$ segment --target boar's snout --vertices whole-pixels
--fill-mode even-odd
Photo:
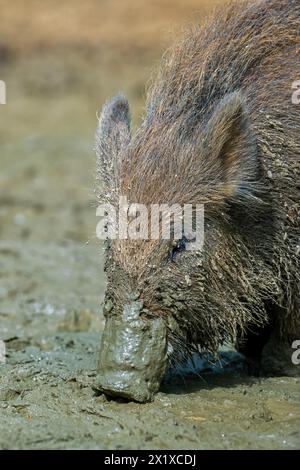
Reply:
[[[158,390],[166,370],[167,362],[167,330],[162,318],[141,318],[143,305],[141,301],[132,301],[124,306],[122,316],[111,315],[107,318],[102,338],[99,365],[99,373],[97,377],[96,389],[110,396],[122,397],[139,402],[151,401]]]

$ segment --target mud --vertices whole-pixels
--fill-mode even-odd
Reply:
[[[98,390],[110,396],[118,396],[136,401],[141,403],[153,400],[153,396],[158,391],[165,374],[167,365],[167,330],[163,320],[159,318],[149,319],[140,318],[143,307],[143,302],[138,300],[126,304],[121,318],[116,318],[112,315],[107,317],[101,343],[99,366],[99,372],[96,383]]]
[[[168,449],[238,449],[247,448],[294,449],[300,447],[300,395],[299,378],[253,378],[244,374],[242,357],[229,351],[223,353],[223,366],[214,367],[208,362],[196,360],[196,369],[191,365],[168,372],[166,379],[153,403],[141,404],[120,400],[109,400],[94,390],[100,345],[99,336],[104,324],[99,305],[104,288],[104,282],[100,275],[101,264],[96,257],[96,247],[78,245],[68,246],[39,246],[35,243],[0,242],[1,262],[1,336],[6,346],[6,364],[0,364],[0,449],[82,449],[149,449],[153,448]],[[57,265],[63,266],[62,270],[57,270]]]

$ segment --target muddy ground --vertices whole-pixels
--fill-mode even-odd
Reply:
[[[154,403],[142,405],[133,403],[109,401],[93,391],[100,341],[100,333],[103,323],[99,307],[104,285],[101,281],[101,266],[94,248],[73,243],[69,246],[46,245],[36,243],[0,242],[1,266],[1,336],[6,345],[7,363],[0,365],[0,448],[50,449],[81,448],[139,449],[144,448],[172,449],[251,448],[292,449],[299,448],[300,438],[299,380],[287,377],[262,379],[248,377],[242,372],[243,360],[237,355],[226,352],[223,370],[220,366],[213,371],[209,363],[202,363],[197,375],[189,369],[170,373]]]
[[[299,378],[256,378],[245,375],[242,357],[227,350],[222,354],[223,362],[215,367],[198,359],[196,372],[189,368],[170,372],[154,402],[146,405],[107,400],[93,391],[103,320],[101,304],[105,287],[102,245],[95,240],[94,174],[93,135],[96,123],[96,110],[106,97],[123,90],[133,105],[134,123],[138,123],[143,105],[144,86],[165,45],[170,41],[169,32],[173,27],[196,17],[202,19],[215,2],[197,0],[148,2],[144,1],[78,2],[63,2],[61,7],[51,2],[26,1],[26,12],[16,3],[0,0],[1,12],[5,20],[0,32],[0,78],[7,83],[7,104],[0,106],[0,339],[0,361],[4,343],[6,351],[5,363],[0,363],[0,449],[77,449],[82,448],[129,449],[224,449],[294,449],[300,447],[300,395]]]

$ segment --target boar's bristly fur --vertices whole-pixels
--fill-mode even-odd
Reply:
[[[164,55],[158,75],[150,86],[145,117],[135,136],[131,139],[128,102],[119,96],[104,106],[96,136],[96,149],[98,158],[99,202],[117,203],[119,196],[126,196],[129,203],[158,204],[205,204],[205,242],[201,252],[186,250],[184,239],[175,246],[174,240],[109,240],[106,247],[107,299],[113,307],[113,315],[120,315],[129,292],[137,292],[144,305],[144,316],[159,316],[165,320],[173,353],[170,359],[180,360],[195,350],[215,352],[223,342],[232,341],[249,356],[260,359],[269,372],[281,372],[277,352],[291,347],[292,341],[300,338],[300,247],[300,105],[292,103],[292,83],[300,78],[300,0],[236,1],[222,9],[203,26],[191,28],[178,43]]]

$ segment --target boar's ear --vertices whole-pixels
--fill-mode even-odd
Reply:
[[[257,178],[257,149],[256,144],[247,115],[244,100],[240,92],[235,92],[227,95],[221,100],[207,124],[205,134],[204,145],[208,153],[207,157],[210,164],[212,174],[212,178],[216,183],[217,187],[216,189],[220,197],[231,197],[237,195],[250,195],[252,191],[254,182]]]
[[[112,186],[118,185],[119,174],[126,148],[130,142],[131,135],[130,126],[129,105],[127,99],[122,96],[117,96],[105,104],[102,110],[95,138],[95,147],[97,158],[97,174],[106,188],[104,190],[112,189]]]

